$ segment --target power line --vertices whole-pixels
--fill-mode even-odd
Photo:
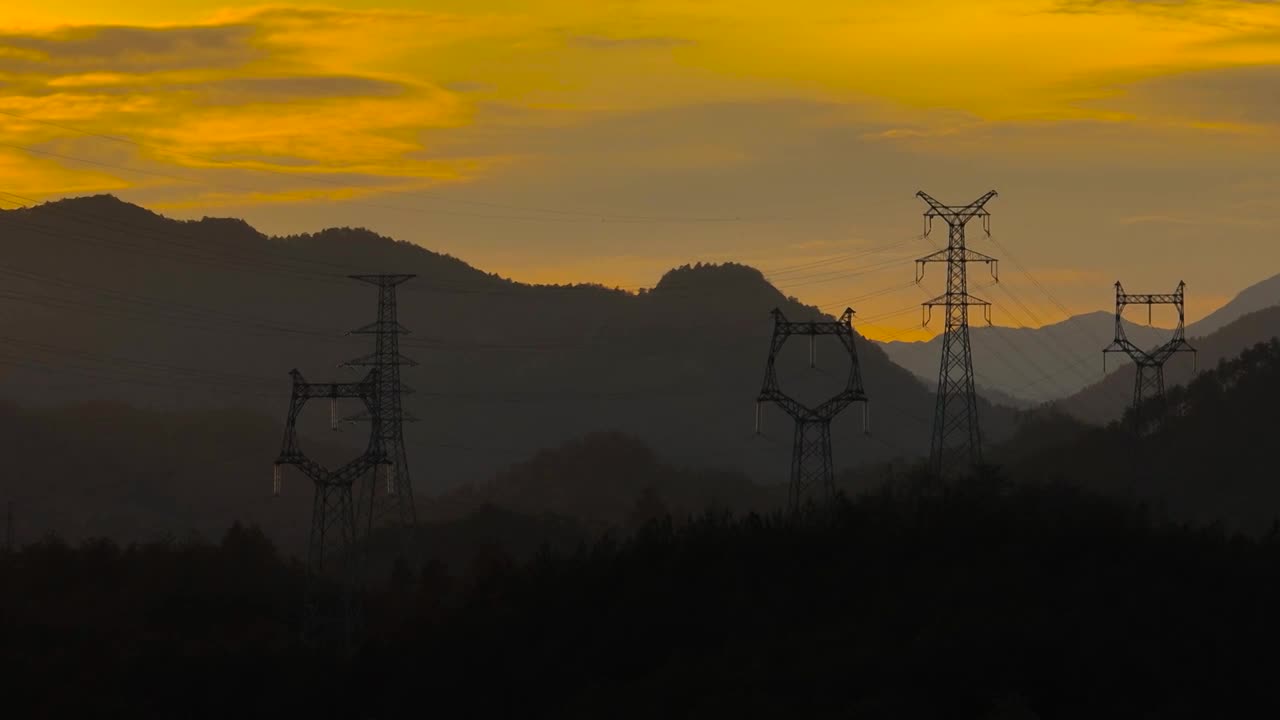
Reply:
[[[846,298],[819,306],[821,308],[838,308],[841,306],[848,306],[859,301],[869,299],[902,291],[917,285],[913,281],[909,281],[859,295]]]
[[[799,287],[851,279],[857,277],[883,271],[897,265],[908,255],[892,258],[862,267],[855,271],[840,270],[823,272],[809,277],[800,282],[785,282],[780,289],[789,290]]]
[[[840,263],[878,253],[901,245],[912,240],[920,239],[916,237],[912,237],[895,241],[875,247],[823,259],[786,267],[760,271],[769,279],[799,271]]]

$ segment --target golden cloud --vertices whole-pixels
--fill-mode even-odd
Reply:
[[[259,193],[196,193],[192,195],[221,201],[232,195],[263,202],[294,201],[309,194],[329,199],[367,194],[361,190],[323,189],[318,192],[300,176],[361,177],[371,188],[388,188],[390,180],[411,178],[432,183],[458,181],[486,166],[486,158],[422,158],[426,132],[467,123],[470,112],[461,95],[414,76],[363,69],[344,48],[370,46],[389,52],[411,45],[413,37],[464,36],[469,24],[443,16],[408,13],[268,8],[235,13],[206,25],[154,27],[89,26],[0,35],[0,74],[12,89],[0,103],[7,116],[0,137],[13,153],[29,148],[27,161],[47,175],[63,165],[61,187],[71,190],[133,187],[159,164],[183,168],[181,177],[217,183],[226,170],[269,170],[273,190]],[[52,143],[68,136],[99,136],[108,146],[116,136],[135,147],[127,165],[108,167],[119,159],[101,143],[77,143],[79,155],[68,163],[49,153]],[[343,73],[326,70],[334,65],[344,65]]]

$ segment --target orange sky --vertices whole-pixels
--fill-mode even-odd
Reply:
[[[1245,285],[1280,271],[1272,222],[1280,219],[1280,3],[1237,0],[943,0],[783,3],[748,0],[354,2],[273,4],[187,0],[108,2],[52,0],[9,11],[0,23],[0,156],[2,207],[74,194],[109,192],[174,216],[236,215],[270,232],[311,231],[325,225],[361,225],[461,257],[484,269],[532,282],[599,281],[626,287],[651,286],[666,268],[687,262],[738,260],[769,270],[784,291],[834,310],[852,303],[871,337],[920,337],[918,303],[941,289],[939,272],[915,288],[910,259],[934,249],[920,234],[918,188],[957,204],[995,187],[993,242],[973,234],[974,248],[1005,259],[1001,286],[974,289],[994,302],[997,325],[1036,325],[1062,319],[1059,302],[1073,312],[1108,308],[1115,279],[1136,290],[1163,291],[1186,279],[1190,319],[1205,315]]]

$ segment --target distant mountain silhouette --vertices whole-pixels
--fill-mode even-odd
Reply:
[[[1023,398],[1014,396],[978,383],[975,388],[976,395],[995,405],[1013,409],[1027,409],[1037,406],[1037,402]],[[936,389],[936,381],[928,384],[931,389]]]
[[[1098,380],[1101,364],[1097,351],[1110,342],[1114,334],[1114,314],[1106,310],[1074,316],[1061,322],[1034,328],[972,326],[971,335],[980,391],[992,402],[1012,407],[1021,407],[1072,396]],[[1206,336],[1251,313],[1280,304],[1280,274],[1244,289],[1221,308],[1187,327],[1188,336]],[[927,341],[881,343],[891,360],[932,384],[936,382],[941,336]],[[1126,334],[1141,347],[1155,346],[1168,337],[1167,329],[1130,322],[1126,319]],[[1128,362],[1117,355],[1113,357],[1118,368]]]
[[[1253,285],[1240,292],[1227,304],[1187,327],[1190,335],[1203,336],[1211,334],[1231,323],[1251,313],[1280,304],[1280,275],[1276,275]]]
[[[777,306],[793,321],[825,316],[776,290],[757,270],[739,265],[695,265],[671,270],[653,289],[635,294],[596,285],[530,286],[482,272],[455,258],[357,229],[344,228],[287,237],[267,237],[237,219],[175,221],[104,195],[0,213],[0,276],[5,309],[0,312],[0,397],[23,406],[52,407],[100,400],[158,411],[236,410],[283,422],[292,367],[314,380],[358,377],[338,364],[371,351],[369,337],[343,334],[372,320],[377,306],[373,289],[344,277],[359,272],[415,273],[420,277],[401,287],[399,321],[411,330],[401,349],[420,364],[404,371],[404,381],[416,390],[406,404],[421,421],[406,428],[415,483],[423,495],[492,477],[500,468],[593,432],[610,429],[639,438],[674,465],[740,470],[759,483],[779,483],[787,479],[791,449],[791,421],[777,411],[766,412],[764,436],[752,435],[752,412],[773,325],[768,312]],[[923,382],[893,363],[877,345],[862,341],[858,349],[874,417],[874,437],[863,437],[857,411],[837,419],[835,457],[838,468],[927,453],[934,400]],[[804,400],[816,401],[832,391],[844,366],[835,341],[819,347],[819,370],[808,370],[805,343],[786,348],[780,361],[783,386]],[[281,426],[262,422],[233,432],[254,432],[254,474],[236,469],[237,479],[268,487]],[[176,454],[144,452],[138,441],[138,457],[116,467],[204,477],[201,462]],[[993,442],[1011,431],[1012,414],[983,404],[984,433]],[[336,442],[355,444],[360,429],[346,428]],[[247,438],[226,451],[241,463]],[[60,447],[79,447],[80,438],[66,437]],[[230,432],[195,425],[188,432]]]
[[[1015,407],[1031,405],[1071,395],[1097,379],[1102,369],[1100,351],[1114,337],[1114,313],[1100,311],[1076,316],[1061,322],[1037,328],[1016,328],[1000,326],[972,326],[970,333],[978,384],[990,401]],[[881,344],[891,360],[933,385],[937,377],[942,338],[939,336],[923,342],[890,342]],[[1165,330],[1126,322],[1126,331],[1132,340],[1142,346],[1158,344],[1168,334]]]
[[[450,491],[433,501],[429,513],[434,516],[462,517],[488,504],[527,515],[552,514],[574,520],[596,531],[612,528],[633,528],[654,517],[668,513],[679,518],[703,512],[706,508],[719,508],[737,513],[773,511],[782,507],[785,498],[780,485],[762,486],[751,482],[744,474],[717,470],[676,468],[660,460],[655,452],[638,439],[616,432],[593,433],[555,448],[541,450],[532,457],[498,472],[492,479]]]
[[[1197,361],[1199,368],[1210,369],[1220,362],[1231,359],[1256,343],[1280,336],[1280,306],[1273,306],[1241,317],[1203,337],[1191,337],[1190,342],[1199,351]],[[1133,365],[1126,365],[1077,393],[1054,403],[1055,407],[1074,417],[1087,422],[1098,424],[1110,422],[1118,418],[1131,403],[1134,378]],[[1165,370],[1166,387],[1183,384],[1192,378],[1194,365],[1189,355],[1178,355],[1169,361]]]

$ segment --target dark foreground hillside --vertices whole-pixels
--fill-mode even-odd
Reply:
[[[1141,508],[1059,487],[1016,486],[989,479],[938,492],[887,491],[841,505],[828,523],[789,525],[770,518],[706,515],[688,522],[653,521],[633,536],[543,552],[522,563],[492,548],[461,564],[434,560],[378,578],[368,599],[369,639],[348,662],[308,653],[295,646],[299,571],[280,560],[260,534],[237,527],[218,545],[154,545],[123,550],[103,541],[73,548],[50,542],[26,548],[0,562],[0,664],[13,717],[96,716],[137,717],[608,717],[1149,718],[1267,716],[1280,708],[1273,686],[1280,659],[1273,649],[1280,634],[1280,537],[1231,537],[1217,531],[1156,524]]]

